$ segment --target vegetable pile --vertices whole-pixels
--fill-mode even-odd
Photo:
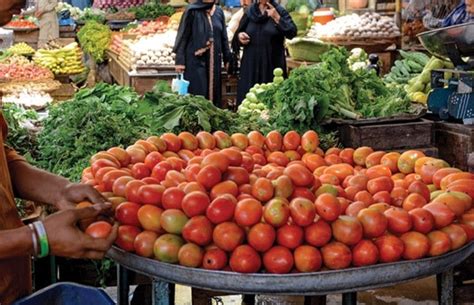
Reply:
[[[112,33],[108,26],[100,24],[93,21],[89,21],[85,26],[81,28],[77,35],[79,42],[84,52],[91,55],[97,63],[102,63],[105,59],[105,53],[108,48],[111,41],[111,37]]]
[[[52,79],[53,75],[50,70],[39,66],[32,63],[26,64],[0,64],[0,80],[11,81],[11,80],[26,81],[26,80],[33,81],[45,79]]]
[[[147,3],[147,4],[135,7],[129,9],[129,11],[134,13],[137,19],[141,20],[148,19],[155,19],[162,16],[171,16],[175,13],[175,9],[172,7],[168,5],[164,5],[157,3]]]
[[[430,59],[428,56],[421,52],[410,52],[399,50],[402,60],[396,60],[394,65],[391,69],[390,73],[386,74],[384,79],[386,83],[391,84],[398,85],[402,85],[406,84],[409,80],[417,76],[421,73],[426,65]]]
[[[12,53],[12,54],[21,55],[32,55],[35,51],[32,47],[27,44],[23,42],[19,42],[21,43],[17,43],[9,48],[8,51]]]
[[[298,272],[317,272],[323,267],[334,270],[434,257],[459,249],[474,239],[474,210],[471,203],[474,193],[474,175],[449,166],[445,161],[425,156],[421,151],[410,150],[403,153],[375,151],[369,147],[321,150],[317,132],[309,131],[301,136],[293,130],[283,135],[274,130],[265,136],[258,132],[228,134],[217,130],[212,134],[204,131],[194,135],[188,132],[168,133],[138,141],[125,149],[117,147],[93,155],[87,168],[83,170],[82,182],[92,185],[112,202],[116,220],[120,223],[116,245],[127,251],[165,263],[178,264],[186,267],[249,273],[265,272],[279,274]],[[92,220],[83,226],[86,233],[95,238],[106,238],[111,232],[111,223]]]
[[[58,48],[50,50],[44,49],[39,49],[35,54],[33,58],[34,62],[39,65],[46,68],[50,69],[53,73],[58,74],[79,74],[84,72],[85,68],[82,62],[82,52],[77,43],[74,42],[63,47]]]

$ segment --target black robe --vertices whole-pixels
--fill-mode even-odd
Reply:
[[[191,11],[188,18],[181,24],[179,30],[182,34],[178,42],[178,39],[175,45],[176,61],[176,65],[185,65],[184,78],[190,82],[188,93],[192,94],[204,96],[209,99],[210,98],[209,89],[210,67],[210,50],[207,50],[203,55],[195,56],[195,50],[199,48],[195,38],[198,34],[201,38],[204,33],[193,33],[193,28],[194,14],[200,12]],[[213,70],[213,102],[216,106],[220,106],[222,101],[222,88],[221,84],[222,62],[227,63],[230,58],[230,48],[226,30],[224,13],[220,7],[216,6],[214,14],[211,16],[213,36],[214,63]]]
[[[237,103],[240,104],[250,89],[257,83],[265,83],[272,82],[273,78],[273,70],[278,67],[282,68],[286,78],[286,60],[284,43],[285,37],[290,39],[296,36],[297,32],[296,26],[287,11],[281,6],[272,1],[271,3],[276,9],[280,15],[280,20],[278,25],[269,17],[260,15],[257,20],[251,15],[259,14],[258,2],[252,5],[246,12],[241,21],[238,29],[234,36],[232,45],[235,53],[241,46],[237,35],[242,31],[248,34],[250,38],[249,44],[243,47],[243,54],[241,62],[237,93]]]

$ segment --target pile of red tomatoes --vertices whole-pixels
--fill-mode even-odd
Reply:
[[[125,149],[115,147],[92,156],[90,167],[84,170],[82,182],[93,185],[114,204],[115,218],[120,224],[117,245],[127,251],[168,263],[176,263],[189,267],[252,273],[264,270],[271,273],[314,272],[322,268],[337,269],[437,256],[461,247],[474,238],[474,210],[471,205],[474,194],[474,175],[449,166],[445,161],[425,156],[421,151],[411,150],[403,153],[376,151],[368,147],[320,150],[318,133],[309,131],[302,135],[292,131],[283,135],[275,130],[265,135],[255,131],[246,135],[238,133],[231,135],[218,131],[214,133],[201,132],[196,135],[185,132],[178,135],[169,133],[139,141]],[[111,225],[100,221],[91,224],[85,232],[97,237],[106,234]]]

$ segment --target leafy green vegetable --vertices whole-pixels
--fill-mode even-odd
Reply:
[[[85,26],[81,28],[77,34],[80,43],[83,50],[87,53],[91,55],[97,63],[103,62],[105,58],[105,53],[111,41],[111,37],[112,33],[109,27],[105,25],[100,24],[94,21],[88,21]]]
[[[136,18],[140,20],[147,19],[154,19],[161,16],[171,16],[175,13],[175,9],[172,7],[168,5],[164,5],[157,3],[148,3],[143,5],[135,7],[130,8],[129,11],[135,13]]]

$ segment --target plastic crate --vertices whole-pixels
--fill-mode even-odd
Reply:
[[[241,6],[240,1],[241,0],[225,0],[225,6],[230,8],[239,7]]]
[[[12,305],[46,305],[44,304],[53,305],[83,305],[87,304],[102,305],[114,305],[116,304],[103,290],[95,288],[72,283],[58,283],[40,290],[31,295],[16,302]]]

